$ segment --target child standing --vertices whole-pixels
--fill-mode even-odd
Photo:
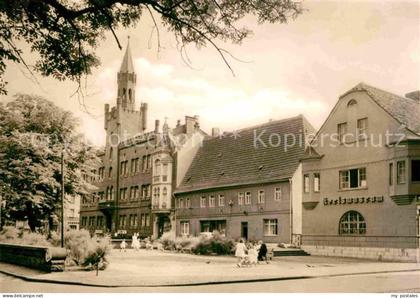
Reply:
[[[120,245],[120,251],[124,251],[125,253],[127,245],[125,240],[124,238]]]

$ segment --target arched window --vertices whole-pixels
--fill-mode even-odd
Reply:
[[[158,176],[161,175],[161,164],[159,159],[158,158],[155,162],[155,172],[154,176]]]
[[[128,89],[128,94],[129,100],[131,103],[132,99],[132,93],[131,89]]]
[[[167,194],[167,189],[165,186],[162,191],[162,197],[165,198],[166,198]]]
[[[357,101],[354,99],[350,99],[348,103],[347,104],[348,108],[349,107],[353,106],[357,104]]]
[[[339,234],[342,235],[365,234],[366,232],[366,223],[364,218],[359,212],[355,211],[348,211],[341,217],[339,225]]]
[[[126,90],[124,87],[123,90],[122,96],[125,98],[126,96]]]
[[[108,201],[109,199],[109,189],[107,186],[105,194],[105,200]]]
[[[113,190],[113,186],[111,186],[109,191],[110,193],[110,199],[111,201],[115,198],[113,198],[114,191]]]

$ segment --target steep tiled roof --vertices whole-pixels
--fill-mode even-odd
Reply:
[[[261,183],[290,178],[296,170],[305,150],[305,134],[314,132],[312,127],[302,115],[297,117],[276,121],[272,121],[259,126],[252,127],[206,140],[195,156],[181,184],[176,192],[184,192],[210,188],[246,184]],[[285,137],[289,146],[285,149]],[[279,140],[281,145],[276,146]],[[271,135],[271,141],[272,147],[269,141]],[[296,143],[292,142],[295,137]]]
[[[343,95],[341,97],[351,92],[356,91],[363,91],[367,92],[370,97],[380,106],[394,118],[409,129],[415,133],[420,134],[420,105],[419,101],[412,99],[396,95],[391,93],[368,85],[364,83],[360,83]]]

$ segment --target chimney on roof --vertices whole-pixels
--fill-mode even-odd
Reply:
[[[198,116],[192,116],[194,117],[189,116],[185,116],[185,120],[186,132],[184,132],[188,135],[190,135],[198,128],[199,128]]]
[[[419,102],[420,102],[420,90],[418,90],[410,92],[405,95],[406,98],[411,98],[409,99],[415,100]]]
[[[216,127],[215,127],[213,128],[212,129],[212,137],[219,137],[220,135],[220,129]]]
[[[147,126],[147,113],[148,107],[147,103],[141,103],[140,109],[141,121],[141,130],[144,131],[146,130]]]
[[[157,118],[155,121],[155,133],[159,133],[159,130],[160,122]]]

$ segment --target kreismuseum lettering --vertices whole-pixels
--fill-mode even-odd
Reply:
[[[332,199],[324,198],[323,202],[325,206],[330,205],[340,205],[359,204],[380,203],[384,202],[384,196],[371,196],[367,197],[346,198],[339,197],[338,199]]]

